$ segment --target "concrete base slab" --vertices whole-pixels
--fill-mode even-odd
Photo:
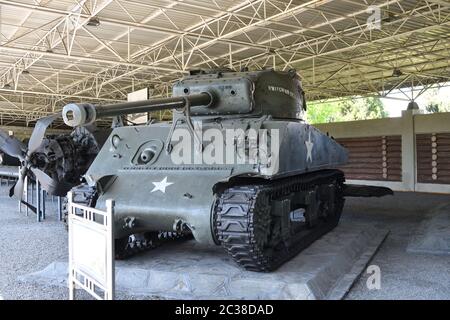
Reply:
[[[293,259],[274,272],[270,273],[260,273],[245,271],[236,266],[220,247],[204,247],[193,241],[168,245],[126,261],[117,261],[116,266],[116,290],[130,295],[164,299],[296,299],[342,299],[363,271],[389,232],[375,228],[367,224],[358,224],[343,222],[334,230],[320,239]],[[30,282],[46,285],[67,286],[67,262],[54,262],[41,271],[18,278],[22,282]]]
[[[450,204],[441,206],[429,214],[420,225],[409,244],[407,250],[408,252],[417,253],[424,253],[442,255],[450,255]]]

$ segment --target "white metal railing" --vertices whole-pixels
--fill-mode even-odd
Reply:
[[[114,251],[114,200],[106,200],[106,211],[103,211],[78,204],[73,202],[73,194],[69,191],[68,198],[69,249],[69,289],[70,301],[75,299],[75,289],[79,288],[84,290],[98,300],[113,300],[115,293],[115,274]]]

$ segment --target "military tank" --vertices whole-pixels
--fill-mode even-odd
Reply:
[[[170,109],[174,109],[173,122],[115,128],[85,175],[86,184],[72,190],[76,202],[103,209],[106,199],[115,199],[115,221],[116,255],[126,255],[127,251],[145,249],[163,232],[171,232],[178,236],[191,235],[200,243],[222,246],[239,266],[251,271],[272,271],[294,256],[337,225],[343,209],[345,196],[380,196],[392,193],[389,189],[352,186],[346,187],[344,173],[337,168],[347,163],[348,151],[333,139],[302,120],[306,107],[305,95],[296,71],[280,72],[269,70],[250,72],[235,72],[224,70],[201,71],[192,72],[173,86],[173,97],[112,105],[70,104],[63,108],[63,118],[66,124],[74,127],[87,125],[99,118]]]

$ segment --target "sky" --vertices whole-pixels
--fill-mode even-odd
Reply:
[[[383,98],[382,101],[384,105],[386,110],[389,114],[390,117],[400,117],[402,110],[406,110],[408,105],[408,101],[403,101],[391,99],[387,99]],[[443,99],[445,101],[450,101],[450,87],[443,87],[439,89],[439,99]],[[421,109],[425,108],[427,98],[426,94],[420,96],[415,100],[418,104]],[[403,99],[407,97],[402,93],[398,92],[390,94],[391,97]],[[402,91],[404,91],[407,95],[411,96],[411,90],[406,90],[406,89]]]

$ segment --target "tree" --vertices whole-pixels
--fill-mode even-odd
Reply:
[[[339,102],[327,102],[323,103],[313,104],[308,104],[307,117],[308,122],[313,123],[320,123],[335,122],[342,121],[340,112],[341,108]]]
[[[319,123],[336,122],[347,121],[362,120],[382,118],[388,116],[380,99],[375,97],[369,97],[367,98],[353,98],[346,100],[334,102],[310,103],[308,106],[307,121],[314,124]]]
[[[439,109],[441,109],[439,104],[435,103],[431,103],[429,104],[425,107],[427,112],[430,113],[434,113],[443,112]]]
[[[421,103],[425,108],[428,113],[450,112],[450,94],[448,88],[445,90],[438,88],[432,88],[434,89],[429,89],[420,97]]]

